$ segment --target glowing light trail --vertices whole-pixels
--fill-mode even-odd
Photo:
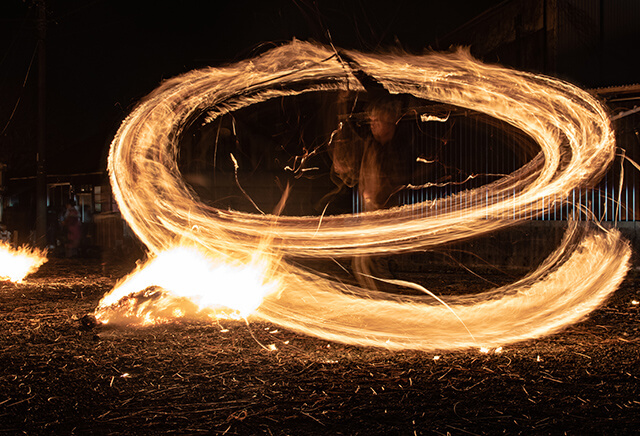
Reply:
[[[293,96],[307,92],[343,90],[364,91],[362,86],[331,49],[298,41],[272,50],[257,58],[219,69],[213,68],[194,71],[168,81],[141,102],[122,125],[113,142],[108,162],[112,186],[124,218],[155,257],[177,246],[194,247],[209,258],[232,264],[249,263],[259,251],[278,289],[260,295],[263,300],[252,316],[301,332],[341,342],[398,349],[407,348],[424,349],[496,346],[553,332],[584,317],[618,287],[628,268],[630,249],[616,231],[583,232],[571,225],[562,244],[537,270],[515,284],[475,296],[447,298],[447,308],[428,296],[402,300],[340,283],[281,261],[280,256],[310,257],[359,256],[412,251],[482,234],[516,223],[514,211],[519,210],[518,219],[535,216],[563,201],[576,188],[597,182],[614,158],[615,146],[611,125],[603,107],[586,92],[559,80],[480,63],[464,52],[418,56],[371,55],[347,51],[348,56],[393,94],[400,93],[467,108],[504,120],[531,136],[540,146],[541,152],[522,168],[488,185],[420,205],[425,214],[415,217],[413,205],[362,214],[315,217],[291,217],[242,213],[208,207],[193,197],[177,166],[178,139],[187,120],[206,112],[209,122],[226,113],[274,98]],[[112,300],[104,299],[96,311],[98,318],[117,310]]]

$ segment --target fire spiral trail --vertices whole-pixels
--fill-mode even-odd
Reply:
[[[307,43],[296,42],[272,50],[259,57],[222,68],[197,70],[167,81],[139,104],[122,125],[111,146],[109,168],[113,190],[124,218],[150,251],[158,270],[171,269],[171,261],[162,265],[163,254],[185,249],[177,255],[184,258],[191,252],[208,260],[209,285],[192,285],[187,296],[199,306],[233,306],[228,295],[243,303],[242,314],[273,322],[293,330],[336,341],[397,349],[451,349],[475,346],[494,346],[550,333],[579,320],[600,305],[619,285],[627,272],[630,250],[617,231],[581,231],[573,224],[559,247],[540,267],[518,282],[476,296],[448,297],[445,306],[431,296],[392,299],[298,268],[282,260],[281,256],[323,258],[397,253],[420,250],[516,224],[519,217],[536,215],[554,204],[544,200],[554,198],[560,203],[574,187],[593,185],[603,174],[615,156],[615,142],[609,119],[601,105],[587,93],[560,80],[479,63],[464,52],[418,56],[371,55],[347,51],[348,56],[392,94],[408,93],[417,97],[471,109],[507,122],[529,135],[539,144],[541,152],[519,170],[487,185],[421,205],[427,214],[415,218],[411,205],[363,214],[319,217],[293,217],[253,214],[210,208],[194,198],[177,168],[178,136],[194,114],[207,113],[209,122],[226,113],[271,99],[316,91],[365,90],[332,49]],[[144,270],[134,273],[101,301],[95,315],[103,321],[134,306],[128,295],[152,285],[171,288]],[[247,264],[261,272],[251,281],[259,290],[256,304],[243,304],[256,297],[254,288],[223,284],[215,276],[226,266],[246,272]],[[188,271],[173,271],[183,278],[201,268],[193,260]],[[215,303],[208,300],[213,294],[223,298]]]

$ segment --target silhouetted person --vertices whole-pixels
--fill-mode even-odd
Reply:
[[[67,203],[63,223],[63,227],[66,231],[65,253],[66,257],[76,257],[78,254],[78,249],[80,245],[82,234],[82,226],[78,210],[75,207],[75,203],[72,199]]]
[[[364,120],[350,118],[343,122],[329,150],[332,161],[332,177],[336,185],[357,186],[362,199],[364,212],[398,205],[396,193],[410,182],[410,140],[399,130],[399,123],[402,116],[400,100],[385,100],[371,103],[365,112]]]
[[[402,106],[400,100],[384,99],[370,103],[361,122],[351,117],[342,123],[329,150],[332,158],[332,174],[335,183],[353,187],[357,186],[362,199],[363,211],[368,212],[399,205],[397,192],[410,183],[411,171],[410,162],[411,145],[408,135],[403,134],[398,127],[402,116]],[[367,256],[355,257],[352,265],[356,278],[363,287],[377,289],[376,281],[369,277],[392,278],[386,259]]]

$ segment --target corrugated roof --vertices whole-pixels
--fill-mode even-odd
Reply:
[[[592,93],[598,95],[625,94],[640,93],[640,84],[632,84],[628,85],[612,86],[607,87],[595,88],[588,90]]]

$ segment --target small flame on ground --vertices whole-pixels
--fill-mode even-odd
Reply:
[[[36,248],[32,248],[25,246],[15,249],[9,244],[0,241],[0,280],[4,281],[8,280],[15,283],[21,283],[26,276],[37,271],[39,267],[47,261],[46,255],[46,251],[42,251]]]
[[[277,281],[267,279],[269,273],[266,260],[257,258],[246,264],[230,264],[212,259],[198,249],[186,247],[176,247],[160,253],[142,265],[135,271],[125,278],[108,294],[101,300],[96,313],[96,318],[105,324],[115,318],[121,323],[146,325],[178,318],[245,318],[259,306],[265,296],[277,290]]]

